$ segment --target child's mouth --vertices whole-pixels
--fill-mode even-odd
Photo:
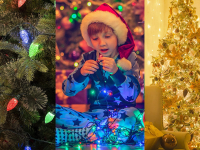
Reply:
[[[101,49],[102,54],[103,53],[105,53],[109,50],[107,49]]]

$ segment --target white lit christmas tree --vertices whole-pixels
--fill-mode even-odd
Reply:
[[[194,3],[193,0],[173,0],[171,3],[169,19],[168,20],[168,29],[166,34],[163,39],[160,39],[158,47],[159,55],[153,58],[152,65],[153,63],[153,84],[161,86],[163,93],[163,118],[164,128],[169,130],[186,132],[190,132],[192,136],[192,140],[189,144],[191,149],[195,148],[200,147],[200,129],[199,124],[200,119],[199,115],[200,111],[200,69],[199,65],[200,61],[200,28],[198,28],[198,22],[199,18],[196,14],[196,9],[191,5]]]

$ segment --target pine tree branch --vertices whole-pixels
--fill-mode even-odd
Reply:
[[[27,53],[25,49],[23,49],[16,45],[6,42],[1,42],[0,40],[0,50],[9,50],[18,54],[22,56],[28,55],[27,54]]]

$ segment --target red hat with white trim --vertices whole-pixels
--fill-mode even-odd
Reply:
[[[87,42],[88,46],[93,47],[90,38],[88,34],[88,27],[91,23],[98,22],[104,23],[106,25],[110,27],[114,30],[114,32],[118,39],[118,51],[121,59],[123,57],[127,59],[133,50],[135,46],[134,42],[133,37],[129,28],[127,24],[121,15],[117,13],[114,9],[107,4],[105,3],[104,3],[101,5],[95,10],[84,17],[81,24],[80,28],[82,36],[86,42]]]

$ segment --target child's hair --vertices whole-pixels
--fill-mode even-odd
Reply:
[[[95,23],[91,23],[88,27],[88,31],[87,29],[89,37],[91,37],[93,35],[100,33],[104,31],[106,32],[110,30],[112,30],[113,33],[115,31],[110,27],[101,22],[93,22]]]

